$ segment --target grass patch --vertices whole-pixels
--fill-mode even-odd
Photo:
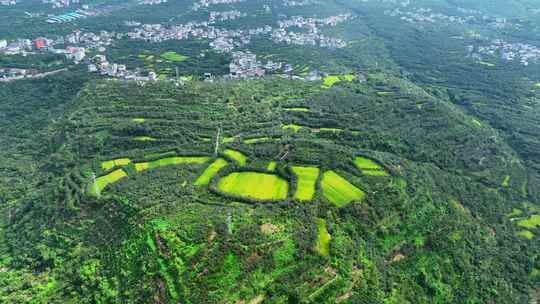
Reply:
[[[485,66],[490,67],[495,67],[496,65],[492,63],[484,61],[479,61],[478,63]]]
[[[230,149],[226,149],[223,153],[227,156],[234,160],[241,166],[245,166],[247,162],[247,157],[242,153],[238,151]]]
[[[476,126],[478,127],[482,127],[482,123],[478,120],[476,119],[472,119],[472,123]]]
[[[340,132],[344,130],[337,128],[327,128],[324,127],[319,129],[321,132]]]
[[[234,196],[258,199],[259,200],[283,200],[287,198],[288,190],[288,182],[276,175],[256,172],[234,172],[221,179],[218,184],[218,189],[226,193],[234,194]]]
[[[96,179],[95,183],[92,185],[90,185],[89,191],[91,195],[97,196],[110,184],[112,184],[125,177],[127,177],[127,175],[125,171],[121,169],[118,169],[106,175],[100,177]]]
[[[256,138],[248,139],[244,140],[244,143],[247,144],[255,144],[263,142],[267,142],[270,141],[270,137],[258,137],[260,138]]]
[[[328,231],[326,225],[326,220],[325,220],[321,218],[317,218],[318,235],[316,247],[317,252],[320,254],[324,256],[328,256],[330,252],[330,244],[331,236]]]
[[[323,79],[323,83],[322,87],[327,89],[338,83],[342,81],[352,82],[355,78],[355,74],[346,74],[342,75],[329,75],[324,77]]]
[[[273,161],[272,161],[268,164],[267,169],[269,171],[274,172],[277,166],[277,162]]]
[[[162,54],[161,53],[161,58],[162,58],[169,61],[178,62],[186,61],[189,57],[177,53],[173,51],[169,51]]]
[[[500,184],[504,187],[509,187],[510,177],[511,179],[510,175],[506,175],[502,183]]]
[[[312,200],[315,193],[316,182],[319,175],[319,169],[315,167],[305,167],[293,166],[292,171],[296,174],[297,178],[297,187],[293,198],[303,201],[308,201]]]
[[[535,234],[527,230],[523,230],[518,232],[517,231],[516,235],[522,237],[523,237],[530,240],[530,239],[534,238]]]
[[[132,121],[136,123],[143,123],[147,120],[144,118],[133,118]]]
[[[513,208],[511,213],[507,214],[507,217],[517,217],[523,214],[523,211],[519,209],[515,208]]]
[[[340,77],[335,75],[329,75],[325,77],[324,76],[323,83],[323,87],[328,88],[332,87],[335,84],[341,81]]]
[[[237,137],[238,136],[233,136],[235,137],[224,137],[221,139],[221,143],[227,144],[225,143],[230,143],[234,142]]]
[[[284,111],[299,112],[310,112],[310,109],[305,107],[293,107],[291,108],[284,108]]]
[[[394,94],[392,93],[394,92],[381,91],[376,93],[379,97],[386,97]]]
[[[221,158],[219,158],[207,167],[200,177],[196,180],[195,185],[197,186],[201,186],[208,185],[213,177],[223,168],[228,165],[227,161]]]
[[[517,222],[518,226],[531,229],[535,228],[538,226],[540,226],[540,215],[532,215],[527,219],[521,220]]]
[[[384,168],[383,167],[374,161],[370,159],[363,157],[356,157],[355,162],[356,166],[361,170],[363,174],[370,176],[381,176],[381,177],[390,175],[384,170]]]
[[[359,169],[364,170],[377,170],[383,168],[379,164],[372,160],[364,157],[356,157],[355,162],[356,165]]]
[[[361,172],[368,176],[382,177],[386,177],[390,175],[385,171],[381,170],[365,170]]]
[[[148,136],[138,136],[133,138],[136,141],[156,141],[156,139]]]
[[[208,157],[170,157],[148,162],[140,163],[136,163],[135,166],[136,171],[139,172],[146,170],[160,167],[170,165],[193,164],[202,164],[206,162],[211,158]]]
[[[540,88],[540,83],[538,83],[534,86],[537,88]]]
[[[290,130],[288,129],[295,131],[293,132],[297,132],[304,127],[302,127],[302,126],[294,124],[286,124],[288,125],[283,125],[282,128],[284,130]]]
[[[333,171],[326,171],[323,175],[321,183],[322,188],[323,192],[323,196],[330,202],[336,206],[341,207],[345,206],[351,202],[356,200],[360,200],[366,195],[363,191],[350,183],[345,179]]]
[[[103,162],[102,161],[101,168],[106,171],[107,171],[115,167],[128,165],[129,164],[131,163],[131,160],[127,158],[120,158],[122,159],[111,160]]]

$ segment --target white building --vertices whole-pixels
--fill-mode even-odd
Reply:
[[[0,49],[6,48],[7,46],[7,41],[5,40],[0,40]]]

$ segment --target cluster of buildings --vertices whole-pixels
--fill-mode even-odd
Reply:
[[[128,70],[126,65],[114,63],[108,61],[105,55],[97,55],[90,59],[90,63],[88,65],[88,72],[93,73],[98,73],[103,76],[106,76],[118,78],[125,80],[144,81],[153,81],[157,80],[157,76],[155,72],[149,72],[147,76],[141,76],[139,71],[133,70]]]
[[[135,28],[126,35],[131,39],[138,39],[156,43],[171,40],[183,40],[191,38],[203,38],[211,40],[210,44],[211,48],[218,52],[226,53],[231,52],[235,49],[249,44],[254,36],[269,35],[274,42],[301,45],[309,45],[332,49],[346,47],[346,42],[338,38],[327,37],[319,33],[319,27],[324,26],[333,26],[346,21],[353,17],[349,14],[344,14],[321,19],[311,18],[295,17],[289,20],[284,20],[279,22],[279,28],[274,28],[268,25],[262,27],[251,29],[240,29],[232,30],[213,26],[216,20],[229,20],[245,16],[245,14],[235,10],[223,12],[211,12],[209,21],[201,22],[193,22],[167,27],[157,24],[145,24]],[[308,32],[296,32],[288,29],[293,27],[302,28],[307,28]]]
[[[242,2],[246,0],[200,0],[197,2],[195,2],[192,8],[192,9],[196,11],[201,8],[205,8],[209,7],[213,5],[224,4],[232,4]]]
[[[314,1],[312,0],[283,0],[283,6],[288,7],[295,7],[306,6],[314,3]]]
[[[229,11],[212,11],[210,12],[209,23],[214,23],[217,21],[221,22],[222,21],[234,20],[246,16],[246,14],[241,12],[237,10],[231,10]]]
[[[278,21],[279,28],[292,28],[290,27],[307,28],[311,32],[317,32],[319,26],[335,26],[348,20],[352,19],[352,14],[342,14],[340,15],[332,16],[325,18],[316,18],[297,16],[290,18],[292,19],[282,20]]]
[[[87,16],[86,12],[81,10],[79,10],[75,12],[66,13],[61,15],[49,17],[46,21],[48,23],[64,23],[73,21]]]
[[[139,3],[139,4],[144,5],[156,5],[169,2],[167,1],[169,0],[140,0]]]
[[[240,51],[236,51],[232,53],[233,60],[229,65],[230,74],[227,76],[231,79],[241,79],[257,77],[263,77],[268,72],[275,72],[279,70],[284,72],[288,72],[292,71],[292,66],[289,64],[284,64],[280,62],[276,62],[270,61],[263,63],[257,60],[257,56],[249,51],[244,52]]]
[[[78,4],[81,2],[78,0],[42,0],[42,3],[47,4],[51,4],[53,8],[61,8],[68,7],[73,4]]]
[[[0,5],[5,6],[9,6],[16,5],[18,1],[16,0],[0,0]]]
[[[500,39],[494,39],[489,46],[481,46],[476,48],[473,46],[468,46],[471,56],[480,58],[483,56],[497,56],[506,61],[518,61],[521,65],[527,66],[532,63],[537,63],[540,59],[540,48],[529,44],[519,43],[510,43]]]
[[[31,72],[25,69],[13,68],[0,68],[0,81],[7,79],[13,80],[17,79],[21,79]]]

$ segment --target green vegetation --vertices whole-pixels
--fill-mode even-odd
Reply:
[[[271,172],[275,171],[275,170],[277,166],[277,162],[273,161],[269,162],[269,163],[267,167],[267,170]]]
[[[290,130],[288,129],[295,131],[293,132],[298,132],[299,130],[303,128],[303,126],[293,124],[289,124],[287,125],[283,125],[282,128],[284,130]]]
[[[169,51],[162,54],[161,53],[161,58],[163,58],[163,59],[175,62],[180,62],[185,61],[189,59],[189,57],[179,54],[173,51]]]
[[[528,218],[517,222],[518,226],[526,228],[533,229],[538,226],[540,226],[540,215],[533,215]]]
[[[326,220],[317,217],[316,222],[318,230],[318,235],[316,247],[318,253],[324,256],[328,256],[330,252],[330,244],[331,236],[328,231],[326,225]]]
[[[355,163],[357,167],[361,170],[363,174],[370,176],[375,176],[384,177],[389,175],[384,169],[383,167],[372,160],[364,157],[356,157],[355,159]]]
[[[211,158],[207,157],[183,157],[169,157],[148,162],[138,163],[135,164],[135,169],[139,172],[160,167],[165,166],[171,165],[194,164],[200,165],[205,163]]]
[[[222,178],[219,182],[217,186],[219,190],[237,197],[251,198],[264,201],[270,201],[283,200],[287,197],[288,191],[288,183],[277,175],[255,172],[234,172]]]
[[[196,180],[195,185],[199,186],[203,186],[208,185],[213,177],[223,168],[228,165],[227,161],[221,158],[219,158],[216,160],[206,168],[200,177]]]
[[[517,231],[516,235],[527,239],[529,240],[533,239],[535,235],[531,232],[527,230],[522,230],[518,232]]]
[[[338,207],[343,207],[351,202],[361,200],[365,196],[364,192],[333,171],[326,171],[323,175],[321,182],[322,192],[323,190],[323,195],[327,200],[333,204]]]
[[[310,109],[305,107],[291,107],[289,108],[284,108],[285,111],[296,112],[310,112]]]
[[[272,139],[269,137],[261,137],[257,138],[253,138],[244,140],[244,143],[247,144],[254,144],[266,142],[270,141]]]
[[[248,158],[242,153],[241,152],[230,149],[226,149],[223,153],[225,155],[229,157],[235,161],[241,166],[245,166],[247,162]]]
[[[131,163],[131,160],[127,158],[120,158],[122,159],[118,159],[102,162],[101,167],[103,170],[107,171],[115,167],[123,166],[127,165]]]
[[[509,187],[510,177],[511,179],[510,175],[506,175],[502,183],[500,184],[504,187]]]
[[[316,184],[319,174],[319,169],[315,167],[305,167],[293,166],[292,170],[296,176],[297,184],[295,193],[294,198],[301,201],[310,201],[314,198]]]
[[[147,120],[144,118],[133,118],[132,121],[136,123],[143,123]]]
[[[156,141],[156,139],[152,137],[146,136],[137,136],[133,138],[136,141]]]
[[[329,75],[324,77],[323,79],[323,83],[322,87],[327,89],[330,88],[337,83],[344,81],[351,82],[355,79],[355,75],[351,74],[346,74],[342,75]]]
[[[97,196],[99,196],[104,189],[109,185],[114,183],[125,177],[127,177],[127,175],[125,171],[121,169],[118,169],[106,175],[97,178],[95,182],[95,183],[89,185],[89,186],[88,190],[90,195]]]

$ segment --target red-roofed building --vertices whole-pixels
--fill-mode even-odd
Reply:
[[[34,41],[34,44],[37,49],[41,49],[47,46],[47,42],[46,40],[42,38],[39,38]]]

